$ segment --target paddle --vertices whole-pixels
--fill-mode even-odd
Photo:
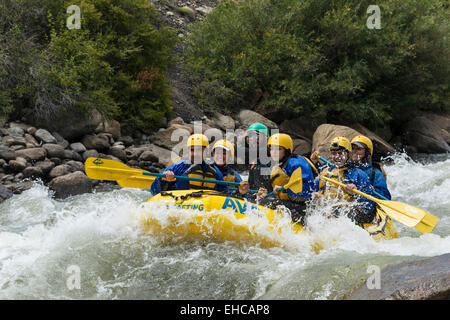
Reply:
[[[351,190],[357,194],[377,203],[382,210],[391,218],[407,226],[415,229],[422,233],[428,233],[432,231],[436,225],[438,220],[437,217],[420,208],[400,202],[396,201],[381,200],[366,194],[356,189]],[[344,184],[336,180],[321,176],[320,178],[331,183],[344,187]]]
[[[96,158],[91,157],[85,160],[85,169],[87,176],[92,179],[117,181],[121,187],[140,188],[148,188],[156,177],[161,177],[165,178],[165,175],[160,173],[152,173],[139,169],[131,168],[120,162],[112,160]],[[175,178],[182,180],[186,180],[215,183],[240,186],[240,183],[234,182],[215,180],[189,177],[185,176],[175,176]],[[249,190],[249,192],[257,192],[257,190]]]
[[[290,182],[278,189],[277,190],[278,193],[283,191],[284,190],[289,188],[294,185],[299,183],[302,179],[301,170],[295,170],[292,175],[290,180],[293,180]],[[301,192],[302,188],[302,185],[293,188],[293,191],[296,193]],[[272,192],[268,193],[264,198],[266,198],[274,194],[273,190]]]

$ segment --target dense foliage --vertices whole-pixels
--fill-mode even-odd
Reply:
[[[148,0],[5,0],[0,3],[0,111],[3,117],[7,116],[14,117],[20,116],[24,109],[31,109],[35,115],[45,118],[51,118],[62,112],[73,111],[87,112],[90,108],[95,108],[105,115],[116,118],[123,126],[143,129],[159,126],[164,116],[170,113],[170,88],[162,73],[175,61],[172,50],[177,38],[174,32],[166,27],[157,28],[157,13]],[[71,5],[77,5],[81,12],[81,29],[68,29],[66,22],[72,13],[67,13],[67,8]]]
[[[366,11],[373,1],[357,0],[260,0],[235,1],[224,1],[203,21],[192,28],[187,51],[187,60],[191,68],[201,79],[196,91],[205,109],[261,108],[277,109],[288,115],[303,115],[315,117],[325,117],[331,123],[357,121],[373,128],[410,114],[416,110],[450,110],[449,85],[448,4],[437,0],[390,0],[379,2],[381,14],[381,29],[369,29],[365,23],[374,14]]]

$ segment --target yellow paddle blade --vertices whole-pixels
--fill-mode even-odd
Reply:
[[[420,208],[407,204],[401,202],[393,201],[379,200],[378,204],[386,213],[394,219],[402,223],[407,226],[415,229],[422,233],[428,233],[432,231],[436,225],[438,220],[437,217]]]
[[[121,180],[117,180],[117,182],[120,187],[127,188],[137,188],[148,189],[152,186],[151,185],[156,177],[146,176],[134,176],[132,177],[127,179]]]
[[[354,189],[352,191],[372,201],[376,202],[389,217],[407,226],[415,229],[422,233],[427,233],[432,231],[436,225],[438,220],[437,217],[420,208],[400,202],[395,201],[383,200],[374,197],[366,194],[358,190]],[[320,178],[329,182],[345,187],[345,185],[336,180],[321,176]]]
[[[292,174],[290,180],[291,182],[287,184],[283,187],[286,189],[290,188],[294,193],[301,193],[302,191],[303,184],[302,181],[302,173],[301,168],[297,168]]]
[[[131,168],[121,162],[105,159],[95,158],[91,157],[85,160],[85,171],[87,176],[92,179],[101,180],[113,180],[111,181],[121,180],[141,175],[145,170]]]

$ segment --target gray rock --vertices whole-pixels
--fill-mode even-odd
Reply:
[[[64,154],[63,158],[66,159],[74,160],[74,156],[79,153],[77,153],[72,150],[64,150]]]
[[[75,161],[72,160],[67,162],[66,161],[65,165],[69,166],[71,171],[72,172],[79,171],[84,172],[84,165],[83,163],[79,161]]]
[[[127,155],[124,149],[125,148],[115,147],[114,146],[109,150],[109,154],[114,156],[114,157],[118,158],[123,162],[125,162],[127,159]]]
[[[2,142],[8,146],[10,146],[10,147],[19,145],[25,147],[27,142],[26,141],[24,137],[14,135],[10,136],[7,136],[2,139]]]
[[[192,134],[194,131],[193,127],[188,125],[182,125],[174,124],[165,130],[159,131],[152,135],[151,139],[152,143],[165,148],[171,149],[183,141],[183,138]]]
[[[44,175],[44,176],[49,174],[49,173],[55,166],[55,165],[52,161],[48,160],[44,160],[46,161],[39,161],[35,163],[34,167],[39,168],[40,168]]]
[[[152,151],[146,150],[148,151],[144,151],[139,157],[138,160],[139,162],[144,161],[152,163],[159,162],[159,159],[157,155],[155,155]]]
[[[182,125],[184,125],[185,124],[183,119],[181,117],[177,117],[169,121],[168,126],[169,127],[175,124]]]
[[[128,136],[123,136],[119,138],[118,141],[123,142],[123,144],[127,147],[131,146],[133,143],[134,142],[132,137]]]
[[[2,202],[7,199],[8,199],[13,196],[13,192],[5,187],[6,186],[0,185],[0,202]]]
[[[272,121],[263,116],[258,113],[251,110],[241,110],[238,116],[238,118],[242,126],[247,127],[253,123],[261,123],[267,126],[269,129],[274,128],[278,128],[276,124]]]
[[[82,153],[86,151],[87,150],[85,146],[80,142],[77,142],[70,144],[70,148],[74,151],[80,153]]]
[[[30,114],[27,121],[38,127],[46,128],[51,131],[56,131],[64,138],[70,141],[81,137],[87,134],[93,133],[94,131],[102,120],[101,114],[96,110],[92,110],[87,113],[69,110],[69,111],[62,113],[62,112],[53,119],[46,119],[40,118],[36,115]]]
[[[24,123],[16,122],[10,122],[9,125],[10,128],[19,128],[23,130],[25,132],[27,131],[30,126],[30,125]]]
[[[87,135],[83,137],[82,142],[84,146],[88,149],[94,149],[99,151],[108,150],[110,147],[110,145],[108,137],[97,135]]]
[[[120,124],[118,121],[114,120],[108,120],[101,122],[97,127],[95,131],[97,133],[108,133],[112,134],[113,138],[117,139],[121,137],[121,129]]]
[[[87,158],[92,157],[96,158],[99,157],[99,153],[95,150],[88,150],[83,153],[83,160],[85,161]]]
[[[47,143],[56,144],[57,142],[56,138],[46,130],[44,129],[39,129],[35,132],[35,136],[38,140],[44,142],[42,143]]]
[[[24,136],[24,138],[27,144],[27,146],[30,145],[33,147],[38,147],[39,145],[39,143],[31,134],[27,133]]]
[[[51,157],[53,158],[48,159],[56,165],[60,165],[62,162],[63,161],[59,158]]]
[[[28,134],[33,135],[36,133],[37,129],[34,127],[30,127],[26,130]]]
[[[47,143],[49,144],[44,144],[42,147],[47,151],[47,155],[49,158],[53,157],[64,158],[65,153],[63,152],[65,151],[63,147],[61,145],[57,144],[53,144]]]
[[[40,147],[38,148],[32,148],[20,150],[16,151],[16,157],[22,157],[26,159],[28,161],[37,161],[44,160],[47,154],[47,152],[44,148]]]
[[[127,158],[130,160],[137,160],[142,153],[147,150],[144,148],[130,147],[125,150],[126,152]]]
[[[42,169],[38,167],[28,167],[24,169],[22,173],[24,178],[30,178],[34,179],[41,178],[44,176]]]
[[[8,129],[8,133],[12,136],[16,136],[21,137],[24,135],[24,130],[22,128],[16,127],[11,127]]]
[[[445,254],[439,256],[417,261],[408,262],[386,268],[381,271],[380,282],[380,289],[368,289],[366,282],[354,292],[348,299],[355,300],[415,300],[450,299],[450,254]]]
[[[403,133],[404,139],[406,144],[416,147],[419,152],[428,153],[441,153],[450,152],[450,146],[442,135],[442,131],[440,127],[429,119],[423,116],[420,116],[413,119],[407,123],[403,129]]]
[[[56,178],[52,180],[49,184],[49,188],[55,192],[55,198],[65,198],[71,196],[85,193],[92,192],[93,188],[93,181],[80,171],[76,171]]]
[[[73,172],[72,167],[66,164],[62,164],[62,165],[55,166],[49,173],[48,175],[50,179],[54,179],[54,178],[68,174],[72,172]]]
[[[235,123],[234,119],[229,116],[224,115],[216,112],[213,116],[212,121],[215,127],[217,127],[222,130],[225,131],[228,129],[230,129],[234,130],[235,128]]]
[[[14,160],[10,160],[8,164],[8,168],[13,172],[21,172],[27,167],[27,163],[26,159],[19,157]]]
[[[0,158],[6,160],[6,161],[13,160],[16,158],[15,151],[6,146],[2,144],[0,144]]]
[[[76,161],[82,162],[83,160],[82,156],[80,154],[76,152],[72,152],[72,158],[75,162]]]

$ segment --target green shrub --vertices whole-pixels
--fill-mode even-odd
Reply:
[[[121,122],[125,129],[135,128],[146,129],[160,126],[163,118],[170,113],[170,87],[162,73],[176,61],[172,52],[177,39],[174,31],[166,27],[156,28],[157,18],[156,9],[146,0],[23,0],[17,1],[7,0],[9,11],[16,12],[10,19],[23,38],[28,38],[36,50],[26,56],[26,52],[7,55],[17,57],[16,69],[27,69],[33,71],[25,77],[27,90],[21,99],[16,98],[20,81],[7,88],[2,79],[6,79],[11,73],[0,74],[0,84],[8,95],[0,96],[0,108],[10,111],[12,104],[16,110],[21,105],[33,109],[34,113],[48,119],[61,112],[72,111],[86,112],[91,108],[95,108],[107,117],[113,117]],[[67,29],[66,22],[68,16],[66,9],[71,5],[78,5],[81,10],[81,29]],[[12,44],[11,49],[17,41],[9,35],[11,28],[6,24],[0,27],[0,38]]]
[[[199,88],[222,82],[222,91],[239,100],[216,100],[207,93],[220,90],[197,90],[204,93],[199,100],[211,102],[208,107],[215,109],[232,108],[236,105],[254,108],[258,104],[264,108],[279,110],[287,115],[326,116],[329,122],[350,122],[357,121],[374,128],[416,110],[450,110],[448,89],[449,77],[449,60],[447,6],[438,0],[421,1],[392,0],[380,2],[381,16],[381,30],[369,30],[366,25],[368,17],[367,8],[374,1],[348,0],[249,0],[240,2],[222,1],[205,20],[194,25],[187,40],[186,59],[191,70],[201,78]],[[255,99],[262,94],[264,100]]]

